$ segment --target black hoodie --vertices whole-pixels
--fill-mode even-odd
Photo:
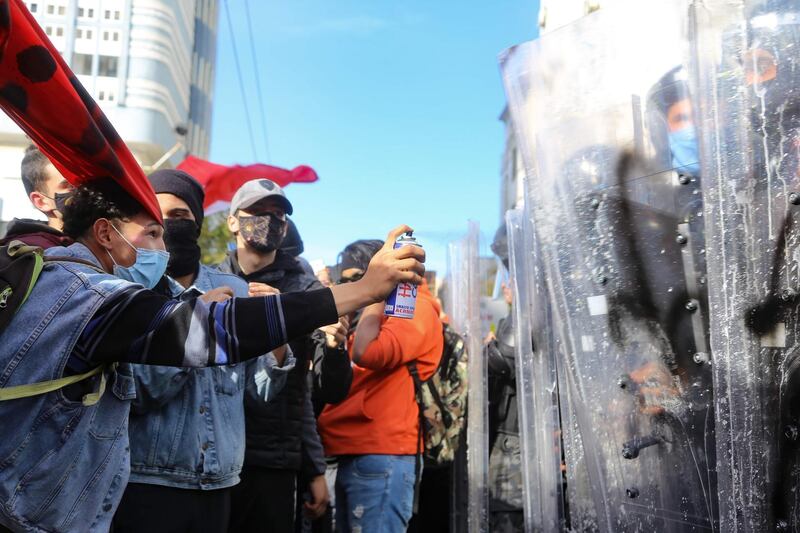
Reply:
[[[61,246],[65,247],[71,245],[74,241],[63,233],[51,227],[45,222],[29,219],[14,219],[8,226],[5,237],[0,240],[0,246],[5,245],[14,240],[18,240],[32,246],[38,246],[44,249],[52,247]]]
[[[245,465],[302,471],[308,478],[324,473],[324,457],[320,457],[321,443],[319,451],[303,448],[303,437],[304,398],[307,388],[308,361],[313,361],[313,397],[317,403],[338,403],[347,396],[352,378],[352,370],[348,353],[344,349],[331,350],[325,345],[325,335],[318,331],[312,335],[289,342],[297,362],[294,369],[290,372],[284,389],[268,405],[245,394],[246,444]],[[232,251],[219,267],[221,271],[235,274],[247,281],[265,283],[278,289],[282,293],[315,290],[323,287],[316,278],[306,273],[297,259],[279,249],[273,263],[255,272],[244,274],[240,269],[236,252]]]

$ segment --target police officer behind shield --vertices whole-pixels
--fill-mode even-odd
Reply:
[[[512,294],[510,287],[504,283],[503,294],[509,309],[508,315],[499,321],[495,335],[490,335],[484,349],[488,361],[489,381],[489,420],[490,442],[489,475],[490,505],[490,531],[500,533],[523,531],[524,522],[522,504],[523,498],[519,427],[517,406],[514,328],[511,310]],[[508,270],[509,264],[506,227],[504,223],[496,232],[491,248]]]

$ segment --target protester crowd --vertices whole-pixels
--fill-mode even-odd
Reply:
[[[397,226],[383,242],[361,234],[339,254],[336,264],[316,272],[302,256],[303,242],[291,218],[296,207],[279,184],[261,176],[239,182],[228,211],[229,253],[219,265],[203,264],[204,183],[185,170],[161,169],[146,177],[136,159],[20,1],[0,4],[0,107],[32,140],[21,161],[20,202],[28,201],[46,220],[12,220],[0,242],[0,532],[193,532],[387,532],[444,530],[448,511],[422,489],[435,473],[449,472],[464,434],[467,390],[465,342],[452,327],[425,278],[425,251],[412,243],[410,226]],[[392,296],[401,291],[414,302],[413,315],[399,316]],[[440,491],[439,498],[455,490],[452,480]]]
[[[424,255],[419,247],[392,248],[396,238],[411,228],[397,227],[386,240],[356,240],[341,252],[338,265],[317,278],[300,256],[302,241],[290,218],[296,209],[282,188],[268,179],[249,180],[233,195],[227,220],[233,246],[220,265],[201,264],[204,190],[192,176],[181,170],[157,170],[149,176],[164,221],[157,220],[111,179],[73,187],[35,145],[28,147],[21,165],[22,180],[30,202],[47,220],[13,220],[1,242],[7,273],[16,273],[20,285],[27,274],[19,258],[38,255],[31,246],[45,249],[38,274],[29,276],[30,290],[0,333],[0,384],[10,397],[0,401],[3,438],[0,444],[0,531],[226,532],[361,531],[405,531],[411,518],[421,473],[422,418],[410,365],[422,382],[434,375],[445,348],[441,307],[422,276]],[[412,319],[384,315],[385,298],[402,280],[417,284],[416,310]]]

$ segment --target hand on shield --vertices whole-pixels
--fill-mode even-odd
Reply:
[[[675,387],[670,372],[661,364],[653,362],[648,362],[630,373],[631,380],[639,386],[637,395],[640,401],[639,409],[642,414],[657,415],[664,413],[666,402],[678,396],[679,392]]]

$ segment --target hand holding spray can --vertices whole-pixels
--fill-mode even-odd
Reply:
[[[404,282],[399,284],[386,300],[384,312],[386,316],[410,319],[414,316],[417,293],[417,286],[413,284]],[[394,245],[394,249],[409,245],[421,246],[412,235],[413,232],[407,232],[397,240]]]

